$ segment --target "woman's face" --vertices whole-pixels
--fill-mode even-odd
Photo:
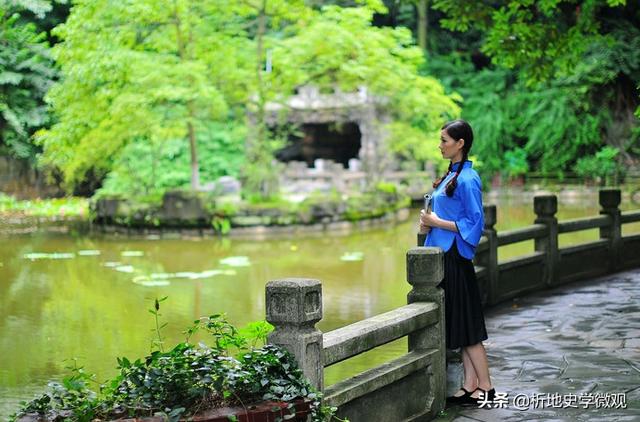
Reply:
[[[456,140],[451,137],[445,130],[441,130],[441,141],[439,147],[441,151],[443,158],[451,160],[455,162],[462,160],[462,149],[464,145],[464,140]]]

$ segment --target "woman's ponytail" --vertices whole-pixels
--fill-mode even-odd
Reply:
[[[457,186],[457,179],[462,169],[464,164],[467,159],[467,153],[465,150],[463,153],[462,161],[460,162],[455,174],[453,178],[448,182],[446,186],[445,191],[448,197],[452,197]]]
[[[450,161],[449,166],[447,172],[441,177],[436,180],[432,185],[435,190],[450,173],[452,169],[452,164]]]

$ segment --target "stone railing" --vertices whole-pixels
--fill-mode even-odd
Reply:
[[[408,421],[431,419],[443,408],[445,396],[445,357],[443,291],[436,286],[443,278],[443,255],[441,249],[417,247],[407,252],[407,280],[412,287],[408,297],[408,305],[326,333],[320,331],[314,326],[322,317],[322,294],[320,281],[307,279],[287,279],[268,282],[266,289],[266,304],[267,320],[276,327],[269,337],[269,342],[282,346],[294,354],[302,370],[316,388],[323,388],[324,368],[408,335],[408,354],[324,389],[324,400],[326,404],[339,407],[338,415],[353,421]]]
[[[462,368],[456,353],[445,355],[443,291],[435,286],[443,279],[443,254],[441,249],[420,247],[424,242],[424,235],[418,235],[418,246],[407,253],[407,280],[412,286],[407,305],[324,334],[314,326],[322,317],[322,299],[321,284],[318,280],[290,279],[268,282],[266,289],[267,321],[276,326],[268,341],[282,346],[294,354],[301,368],[314,386],[324,391],[325,403],[339,407],[338,415],[354,421],[411,421],[432,419],[443,408],[445,395],[453,393],[461,383]],[[604,189],[599,192],[600,216],[557,222],[557,197],[552,195],[534,197],[535,222],[531,226],[497,233],[494,227],[496,223],[496,206],[485,206],[485,231],[476,253],[476,269],[485,307],[535,291],[640,265],[640,235],[622,236],[622,224],[640,222],[640,210],[620,212],[621,191],[616,189]],[[324,368],[405,336],[409,336],[409,350],[406,355],[323,389]],[[559,248],[558,234],[596,228],[600,229],[600,240]],[[498,262],[498,247],[534,239],[534,253]]]
[[[534,196],[534,210],[536,217],[533,225],[497,233],[494,227],[497,221],[495,205],[484,206],[485,220],[484,234],[477,249],[475,266],[484,306],[488,307],[513,298],[566,283],[640,266],[640,234],[622,237],[622,224],[640,222],[640,210],[620,212],[621,191],[617,189],[601,189],[599,193],[600,215],[596,216],[559,222],[555,216],[557,209],[557,197],[553,195]],[[595,229],[600,229],[600,240],[559,248],[559,234]],[[459,354],[449,352],[447,360],[447,393],[452,394],[461,383],[462,367]],[[498,248],[520,242],[534,240],[534,252],[507,260],[498,261]],[[418,234],[417,245],[424,245],[425,235]]]
[[[370,181],[371,176],[355,167],[346,169],[342,164],[329,160],[315,160],[319,161],[314,168],[308,168],[305,162],[292,161],[287,164],[281,176],[281,185],[286,193],[306,193],[316,190],[327,190],[334,189],[339,192],[362,191]],[[389,171],[382,174],[380,180],[406,186],[407,193],[414,200],[422,199],[424,192],[424,181],[434,177],[430,173],[423,171]]]
[[[562,221],[558,221],[555,215],[557,211],[557,197],[553,195],[535,196],[534,201],[534,210],[536,217],[533,225],[497,233],[494,227],[496,223],[496,209],[494,205],[484,206],[485,220],[484,234],[477,249],[476,258],[476,271],[485,305],[492,305],[531,292],[578,280],[597,276],[629,268],[640,266],[640,235],[622,236],[622,224],[640,222],[640,210],[624,212],[620,212],[621,191],[617,189],[601,189],[599,193],[600,215],[591,217]],[[560,234],[592,229],[600,229],[600,239],[582,244],[563,247],[559,247],[558,239]],[[534,252],[508,260],[498,261],[498,248],[527,240],[534,240]],[[424,235],[418,234],[418,245],[424,244]]]

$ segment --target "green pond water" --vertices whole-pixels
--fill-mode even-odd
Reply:
[[[16,410],[21,400],[30,400],[50,382],[68,374],[69,358],[75,358],[101,382],[116,374],[116,356],[139,357],[149,352],[154,322],[147,310],[155,297],[169,296],[161,310],[162,317],[168,324],[164,331],[167,347],[183,340],[182,331],[200,316],[224,312],[237,327],[265,317],[264,286],[267,281],[285,277],[307,277],[321,279],[323,286],[324,317],[317,327],[326,331],[405,305],[409,286],[405,280],[405,252],[415,244],[418,210],[414,210],[408,223],[341,236],[325,234],[257,241],[222,238],[206,239],[156,240],[81,234],[38,232],[28,235],[0,235],[0,421]],[[406,350],[406,340],[400,340],[327,369],[325,383],[329,384],[400,355]],[[532,205],[501,199],[498,204],[498,231],[532,224],[534,218]],[[561,206],[557,217],[561,220],[599,214],[595,198]],[[499,258],[504,259],[533,251],[533,241],[499,248]],[[560,237],[561,246],[598,239],[598,230],[589,230]],[[624,225],[623,235],[640,231],[640,224]],[[623,204],[622,209],[631,209],[630,204]]]

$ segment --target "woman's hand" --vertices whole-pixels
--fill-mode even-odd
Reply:
[[[441,219],[435,212],[427,213],[423,208],[420,212],[420,227],[432,228],[435,227],[455,232],[459,232],[455,222]]]
[[[423,208],[420,212],[420,225],[421,229],[423,228],[438,227],[441,220],[439,218],[436,213],[432,211],[428,214]]]

